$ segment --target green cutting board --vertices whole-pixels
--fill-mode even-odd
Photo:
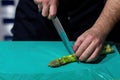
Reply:
[[[48,63],[56,58],[60,57],[64,55],[68,55],[69,54],[64,46],[65,45],[61,42],[57,41],[49,41],[51,42],[46,41],[40,42],[42,41],[34,42],[29,42],[25,41],[23,42],[0,42],[0,80],[120,80],[120,56],[118,50],[117,50],[115,45],[111,46],[114,48],[115,52],[111,54],[107,54],[99,63],[78,63],[76,62],[72,63],[56,68],[54,68],[48,67]],[[70,43],[73,44],[73,43],[74,42]]]

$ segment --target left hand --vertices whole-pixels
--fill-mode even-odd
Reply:
[[[103,45],[104,39],[105,41],[106,36],[103,31],[98,30],[100,29],[93,28],[91,28],[89,29],[82,34],[82,35],[78,37],[73,47],[74,51],[75,51],[75,55],[79,58],[80,61],[87,62],[95,61],[98,57],[99,55],[99,53]]]

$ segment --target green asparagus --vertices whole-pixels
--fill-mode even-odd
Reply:
[[[56,59],[52,61],[47,65],[50,67],[58,67],[72,62],[76,62],[77,61],[77,57],[73,54],[65,56],[64,56],[60,58]],[[111,46],[110,44],[105,44],[103,47],[103,48],[100,53],[102,55],[110,53],[113,53],[114,51],[114,50]]]

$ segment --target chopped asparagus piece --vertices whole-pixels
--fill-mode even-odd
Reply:
[[[100,54],[104,54],[113,53],[114,51],[114,50],[111,46],[110,44],[105,44],[107,45],[104,45],[102,50],[101,50]]]
[[[69,56],[64,56],[55,60],[51,61],[48,65],[48,66],[52,67],[56,67],[69,63],[77,61],[76,60],[76,56],[74,55],[67,55]]]
[[[63,57],[56,59],[52,61],[47,65],[50,67],[58,67],[66,64],[69,63],[77,61],[77,57],[73,54],[71,55],[63,56]],[[110,44],[105,44],[103,47],[103,48],[100,53],[101,55],[111,53],[115,52],[114,51],[114,50],[111,46]]]

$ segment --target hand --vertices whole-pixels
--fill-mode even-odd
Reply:
[[[92,28],[86,31],[80,36],[79,36],[74,45],[73,48],[75,52],[75,54],[79,59],[80,61],[87,62],[95,61],[98,57],[99,55],[99,53],[103,45],[104,39],[105,41],[106,35],[102,32],[104,31],[97,30],[99,29]]]
[[[34,1],[38,6],[39,11],[43,12],[42,13],[42,16],[47,17],[49,18],[47,19],[51,19],[55,17],[57,13],[58,1],[59,0],[34,0]]]

